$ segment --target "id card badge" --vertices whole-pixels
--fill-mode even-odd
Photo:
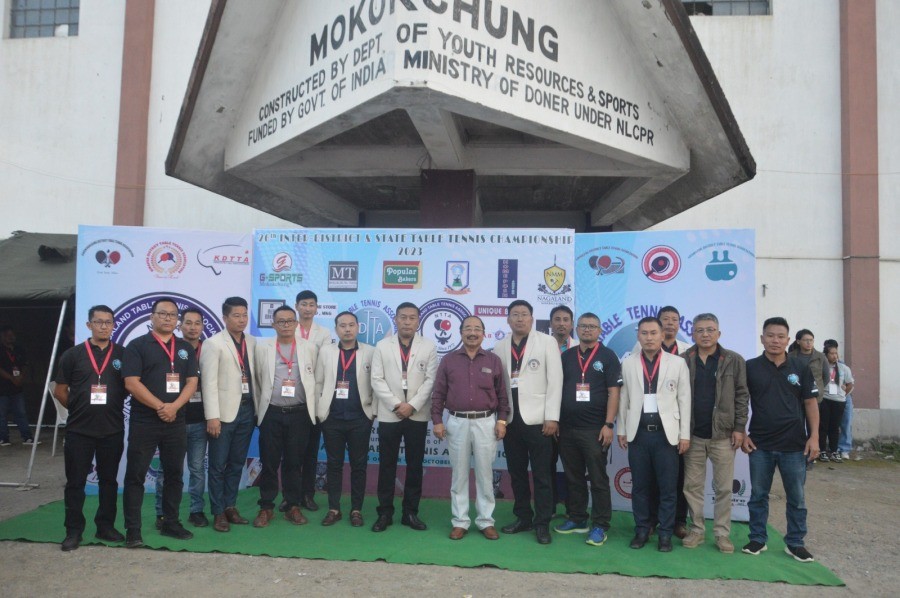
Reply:
[[[349,381],[338,381],[336,385],[336,399],[348,399],[350,386],[349,385]]]
[[[590,383],[576,383],[576,402],[590,402]]]
[[[202,396],[200,391],[198,390],[193,394],[189,400],[190,403],[202,403]]]
[[[519,372],[520,371],[516,370],[511,373],[510,380],[510,384],[511,388],[516,389],[519,387]]]
[[[407,372],[402,372],[402,380],[401,382],[402,390],[408,390],[408,385]]]
[[[241,390],[242,394],[247,394],[250,392],[249,381],[248,377],[246,376],[242,376],[241,383]]]
[[[14,377],[18,377],[21,375],[21,371],[17,367],[13,367],[12,372],[12,376]]]
[[[166,393],[175,394],[180,393],[180,378],[179,374],[175,373],[167,373],[166,376]]]
[[[90,405],[107,405],[107,385],[92,385],[90,391]]]
[[[644,413],[658,413],[658,407],[657,396],[654,392],[653,394],[644,394],[643,409]]]
[[[828,384],[827,389],[828,394],[833,395],[838,395],[839,393],[837,384],[832,382]]]
[[[291,398],[295,397],[296,388],[295,385],[295,381],[289,379],[282,382],[281,391],[281,396],[284,397]]]

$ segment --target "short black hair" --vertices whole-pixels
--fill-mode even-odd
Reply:
[[[411,302],[403,302],[397,306],[395,313],[399,313],[400,309],[415,309],[418,315],[420,315],[420,310],[418,306]]]
[[[837,341],[833,339],[828,339],[824,341],[823,348],[823,352],[827,352],[828,348],[833,348],[838,349],[839,345]]]
[[[347,311],[346,310],[337,314],[334,319],[335,325],[339,324],[338,323],[338,319],[342,316],[347,315],[351,315],[358,324],[358,317],[353,312]]]
[[[102,313],[108,313],[114,316],[115,315],[112,309],[107,306],[107,305],[102,304],[91,306],[88,311],[88,319],[89,321],[93,319],[95,313],[99,312]]]
[[[467,319],[477,319],[482,327],[482,331],[486,330],[483,320],[478,316],[474,315],[471,315],[464,317],[460,325],[460,331],[461,333]]]
[[[662,324],[661,320],[657,317],[652,316],[648,316],[641,319],[638,323],[638,329],[642,325],[646,323],[656,323],[662,330]]]
[[[574,320],[574,314],[572,310],[568,306],[562,305],[558,305],[551,310],[549,317],[552,320],[557,311],[558,312],[561,311],[568,314],[570,318]]]
[[[510,303],[508,307],[508,312],[511,312],[515,307],[520,306],[524,306],[528,309],[530,314],[533,315],[533,306],[527,301],[523,299],[517,299]]]
[[[167,297],[161,297],[154,301],[151,307],[151,313],[156,313],[157,306],[161,303],[167,302],[176,305],[176,311],[179,311],[177,302],[173,298]]]
[[[774,325],[781,326],[785,327],[789,333],[790,328],[785,318],[778,316],[774,317],[771,317],[765,320],[762,327],[763,333],[770,326]]]
[[[241,297],[235,297],[227,297],[222,305],[222,312],[223,316],[229,316],[234,307],[240,307],[249,308],[247,301]]]
[[[585,312],[578,317],[578,321],[581,321],[583,319],[594,319],[598,321],[599,322],[600,320],[599,315],[598,317],[595,313],[589,312]]]
[[[292,315],[296,315],[296,313],[294,309],[286,305],[281,305],[272,312],[273,321],[278,312],[285,311],[290,311]]]
[[[807,329],[802,329],[797,332],[795,336],[795,340],[800,341],[804,336],[808,335],[812,336],[814,338],[815,336],[811,330]]]
[[[318,305],[318,300],[317,296],[313,291],[309,290],[303,290],[296,295],[295,304],[299,303],[301,301],[309,299],[313,299]]]
[[[201,322],[205,320],[204,315],[200,309],[195,307],[187,307],[181,314],[182,321],[186,315],[190,313],[193,313],[199,316],[201,320]]]
[[[669,305],[660,308],[657,314],[657,318],[661,320],[662,314],[670,312],[673,313],[680,318],[680,313],[676,307]]]

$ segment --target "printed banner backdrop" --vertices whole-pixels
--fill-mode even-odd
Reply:
[[[509,333],[505,307],[515,298],[527,299],[535,308],[535,320],[546,333],[550,311],[556,304],[574,305],[573,259],[574,235],[573,230],[509,229],[478,229],[456,230],[303,229],[299,230],[258,230],[254,232],[251,326],[253,335],[274,336],[271,313],[285,303],[293,308],[298,291],[309,288],[317,292],[320,307],[317,322],[333,331],[335,315],[344,309],[356,314],[360,323],[359,341],[373,345],[386,336],[394,333],[394,308],[403,301],[411,301],[421,308],[420,333],[436,343],[439,357],[461,347],[460,324],[467,315],[480,315],[486,326],[485,348],[491,347]],[[433,436],[429,430],[426,448],[425,496],[446,496],[450,461],[445,443]],[[378,440],[377,423],[370,442],[368,483],[371,491],[377,478]],[[508,491],[502,442],[495,463],[495,485]],[[326,459],[324,448],[320,448],[319,461]]]
[[[655,316],[661,306],[674,305],[682,316],[678,340],[680,351],[692,346],[692,318],[699,313],[712,312],[718,317],[722,334],[721,345],[748,358],[755,356],[758,336],[755,319],[755,263],[754,234],[751,229],[577,234],[575,244],[576,304],[578,313],[590,311],[600,316],[602,327],[601,341],[622,359],[631,353],[637,341],[636,324],[644,316]],[[614,442],[609,470],[612,486],[613,507],[617,510],[631,510],[631,476],[626,453]],[[746,521],[749,517],[747,505],[750,495],[750,480],[747,456],[738,450],[733,483],[732,519]],[[707,473],[705,511],[707,518],[713,515],[713,495],[710,466]]]
[[[151,306],[161,295],[175,299],[180,311],[189,306],[199,308],[204,315],[204,339],[222,330],[221,306],[225,298],[231,296],[249,297],[251,235],[189,230],[159,229],[139,227],[105,227],[79,226],[76,284],[76,342],[84,342],[90,335],[83,323],[91,305],[106,304],[116,312],[113,342],[122,346],[149,331]],[[154,493],[159,464],[158,455],[153,460],[145,481],[145,490]],[[259,460],[255,434],[241,486],[249,485],[248,468]],[[97,493],[96,471],[88,477],[88,493]],[[123,455],[119,470],[119,483],[122,488],[126,459]],[[125,404],[126,427],[129,420],[131,398]],[[187,486],[188,471],[184,468],[185,490]]]

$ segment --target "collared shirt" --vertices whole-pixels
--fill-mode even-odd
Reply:
[[[229,334],[235,346],[236,351],[241,357],[243,365],[242,375],[246,377],[248,384],[248,392],[242,394],[242,401],[251,400],[252,398],[252,375],[250,362],[246,342],[241,342],[245,340],[244,333],[241,332],[240,341],[234,339],[234,337]]]
[[[348,350],[339,346],[339,353],[337,361],[336,384],[345,380],[349,383],[349,395],[347,399],[337,399],[337,389],[332,398],[329,418],[341,420],[355,420],[361,418],[367,418],[362,406],[356,372],[358,358],[358,343],[354,348]],[[345,363],[354,357],[345,371],[341,359],[342,354]]]
[[[666,352],[670,354],[679,355],[679,350],[677,340],[672,343],[674,344],[667,346],[664,341],[661,345],[661,349]]]
[[[694,423],[693,435],[705,439],[712,439],[712,428],[713,412],[715,407],[717,374],[719,361],[721,354],[717,346],[715,352],[707,357],[705,365],[699,356],[699,349],[695,357],[695,363],[694,386],[692,390],[692,403]]]
[[[206,423],[206,421],[202,399],[201,386],[201,377],[199,369],[199,357],[202,352],[202,340],[195,351],[197,358],[198,370],[197,375],[198,377],[197,388],[194,394],[189,401],[185,409],[186,424]]]
[[[788,355],[783,363],[777,367],[764,353],[746,362],[747,379],[752,414],[749,425],[749,435],[758,449],[791,452],[804,450],[807,439],[805,400],[817,398],[818,391],[810,369],[798,358]]]
[[[528,338],[527,334],[517,345],[511,338],[510,351],[510,374],[517,372],[521,373],[524,364],[523,363],[525,350]],[[521,420],[521,411],[519,407],[519,395],[517,386],[513,386],[511,389],[514,417]],[[518,359],[515,357],[518,353]]]
[[[580,402],[576,401],[576,385],[582,382],[582,365],[590,356],[592,349],[582,352],[580,346],[576,346],[564,352],[562,356],[563,376],[563,384],[560,417],[560,425],[569,427],[599,429],[603,426],[606,420],[609,389],[622,386],[621,364],[614,352],[598,342],[597,351],[584,371],[584,382],[590,384],[590,402]],[[582,360],[578,361],[580,352]]]
[[[125,350],[121,377],[139,377],[142,384],[159,400],[166,403],[174,403],[181,393],[166,393],[166,375],[172,371],[169,357],[157,341],[152,332],[130,341]],[[180,391],[184,390],[188,378],[197,378],[198,366],[194,349],[187,341],[173,336],[175,340],[175,352],[174,365],[175,373],[179,375]],[[156,411],[135,399],[131,401],[130,420],[146,423],[157,423],[161,422]],[[178,411],[176,423],[183,423],[185,408]]]
[[[69,386],[67,409],[69,413],[66,425],[67,430],[87,436],[99,438],[109,436],[124,431],[123,407],[127,394],[121,372],[124,349],[121,345],[109,345],[104,349],[89,343],[98,368],[102,368],[108,356],[109,361],[99,377],[99,384],[106,386],[106,405],[91,405],[91,386],[98,384],[98,377],[83,342],[63,352],[61,356],[55,382]]]
[[[644,389],[643,390],[644,394],[654,394],[657,392],[657,388],[659,375],[659,368],[657,364],[661,358],[660,352],[657,352],[653,360],[648,360],[643,351],[641,351],[641,359],[648,374],[651,376],[650,380],[647,379],[647,375],[643,374],[642,375]]]
[[[270,400],[270,405],[286,407],[300,405],[306,403],[305,389],[299,380],[300,374],[300,369],[298,361],[298,351],[294,350],[291,360],[290,377],[288,366],[280,356],[291,357],[292,343],[283,344],[276,341],[274,380]],[[294,381],[294,397],[286,397],[282,395],[283,382],[289,379]]]
[[[504,379],[502,362],[496,354],[479,349],[474,358],[468,357],[465,346],[444,356],[437,370],[432,396],[432,420],[434,424],[442,423],[444,407],[451,411],[496,411],[498,419],[507,420],[509,413],[509,406]]]

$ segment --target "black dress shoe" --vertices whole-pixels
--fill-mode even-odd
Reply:
[[[163,526],[164,522],[164,516],[160,515],[157,515],[156,518],[155,522],[155,526],[157,530],[161,530]]]
[[[71,535],[67,535],[61,544],[61,551],[71,551],[76,550],[79,546],[82,540],[82,536],[79,534],[75,534]]]
[[[644,547],[648,540],[648,535],[641,535],[639,534],[634,536],[634,537],[630,543],[629,547],[633,549],[640,549]]]
[[[543,545],[550,544],[552,540],[549,530],[549,526],[545,525],[539,525],[535,527],[535,532],[536,538],[538,543]]]
[[[142,538],[141,531],[138,529],[126,529],[126,539],[125,546],[128,548],[135,548],[140,547],[144,545]]]
[[[418,518],[417,514],[413,513],[407,513],[402,516],[401,523],[402,525],[407,526],[414,530],[418,531],[422,531],[427,529],[427,525],[422,521]]]
[[[317,504],[314,499],[314,497],[310,495],[303,498],[301,506],[305,509],[309,511],[317,511],[319,508]]]
[[[658,552],[671,552],[673,548],[672,544],[671,537],[666,537],[660,536],[658,540]]]
[[[513,523],[508,525],[501,528],[501,531],[505,534],[515,534],[521,532],[532,531],[534,528],[532,523],[519,519],[518,519]]]
[[[188,521],[195,527],[206,527],[209,525],[209,521],[205,514],[201,512],[191,513],[189,516]]]
[[[181,540],[188,540],[193,538],[193,534],[189,531],[185,529],[179,521],[166,521],[160,531],[161,535],[170,537]]]
[[[117,543],[122,542],[126,539],[120,532],[113,528],[98,530],[95,536],[98,539],[110,542]]]
[[[380,515],[375,522],[371,528],[373,532],[381,532],[385,531],[388,526],[392,525],[392,518],[387,515]]]

